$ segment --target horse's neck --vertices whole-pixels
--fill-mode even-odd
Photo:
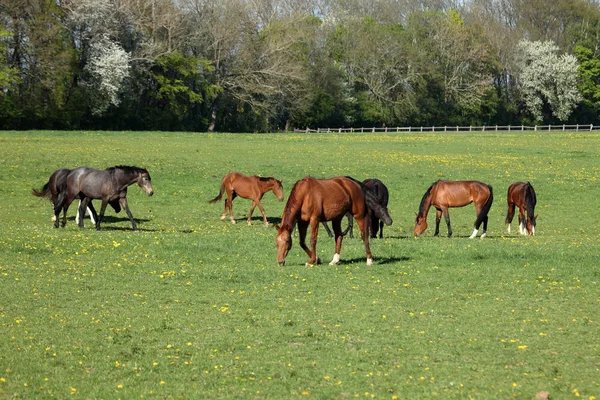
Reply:
[[[135,183],[138,179],[138,174],[130,174],[124,173],[121,177],[117,176],[114,177],[117,186],[119,191],[123,191],[124,190],[129,186]]]
[[[263,181],[259,179],[258,182],[258,184],[260,188],[263,193],[273,189],[275,187],[275,183],[274,180]]]
[[[431,205],[432,205],[431,196],[427,197],[420,210],[419,209],[419,214],[426,218],[430,209]]]

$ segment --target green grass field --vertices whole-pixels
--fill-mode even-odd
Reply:
[[[0,134],[0,398],[244,398],[531,399],[544,390],[554,399],[600,398],[600,223],[598,193],[600,133],[343,134],[278,134],[270,135],[122,132],[4,132]],[[251,227],[245,221],[251,202],[237,198],[232,205],[238,224],[219,221],[224,205],[206,203],[218,194],[221,177],[231,171],[283,178],[286,200],[293,183],[306,176],[327,177],[347,174],[361,180],[376,176],[388,186],[393,225],[384,229],[385,238],[371,241],[375,265],[367,268],[362,240],[345,238],[339,266],[328,266],[335,245],[321,229],[317,248],[324,265],[306,266],[307,257],[295,241],[284,268],[276,263],[275,229],[263,227],[258,208]],[[156,195],[147,198],[137,186],[129,188],[129,205],[141,231],[133,231],[125,214],[109,210],[102,231],[95,231],[87,218],[85,230],[74,224],[75,204],[71,207],[66,229],[53,229],[50,202],[31,195],[31,187],[41,188],[55,169],[82,165],[103,168],[115,165],[136,165],[150,170]],[[424,191],[437,179],[477,179],[493,185],[495,198],[486,239],[469,240],[475,215],[473,205],[450,210],[454,236],[447,239],[445,223],[441,224],[441,237],[433,237],[434,213],[430,212],[429,227],[422,237],[412,238],[415,215]],[[510,236],[504,225],[508,184],[529,179],[538,195],[536,237],[519,236],[516,219]],[[269,192],[263,202],[270,222],[279,222],[284,206]]]

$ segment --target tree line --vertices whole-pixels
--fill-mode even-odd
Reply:
[[[529,125],[537,123],[600,123],[600,3],[596,0],[281,0],[0,0],[0,129],[88,129],[222,131],[256,132],[320,127],[484,125]]]

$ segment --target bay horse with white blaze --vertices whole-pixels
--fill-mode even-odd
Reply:
[[[106,208],[109,203],[117,201],[126,212],[132,224],[132,228],[136,230],[137,226],[129,209],[126,196],[128,186],[136,183],[149,197],[154,194],[150,175],[146,169],[132,166],[116,166],[101,170],[85,167],[81,167],[73,170],[67,175],[66,195],[63,202],[59,205],[59,210],[54,212],[57,218],[54,226],[58,228],[58,213],[61,207],[65,212],[74,199],[79,197],[82,201],[79,211],[80,215],[79,226],[83,228],[83,212],[92,199],[101,199],[102,203],[99,217],[95,224],[97,230],[99,230]],[[62,227],[66,225],[66,218],[63,217]]]
[[[436,228],[434,236],[438,236],[439,232],[439,224],[443,213],[448,229],[448,237],[451,237],[452,233],[448,208],[453,207],[462,207],[474,202],[477,216],[474,225],[474,231],[469,238],[475,238],[483,221],[483,231],[480,238],[487,236],[487,232],[488,213],[491,207],[493,200],[493,191],[491,186],[482,182],[466,180],[464,181],[456,181],[438,180],[429,187],[422,198],[416,220],[414,231],[414,236],[419,236],[424,232],[427,227],[427,215],[431,206],[436,207]]]
[[[40,190],[33,188],[31,193],[35,196],[40,197],[45,197],[49,199],[53,206],[53,215],[52,220],[56,222],[57,218],[55,214],[56,210],[55,209],[56,205],[63,202],[66,195],[66,179],[68,175],[72,170],[66,168],[62,168],[55,171],[50,177],[47,183]],[[97,213],[91,201],[86,208],[90,216],[91,221],[95,224],[97,220]],[[119,202],[116,200],[109,203],[116,213],[119,213],[121,209]],[[79,223],[79,211],[78,211],[75,218],[76,223]],[[79,201],[79,209],[81,205],[81,198]]]
[[[252,200],[252,203],[248,217],[248,225],[251,225],[251,217],[256,206],[258,206],[262,214],[265,226],[269,226],[265,213],[265,211],[260,201],[266,192],[272,191],[277,198],[282,202],[284,198],[282,185],[282,181],[271,177],[247,176],[237,172],[233,172],[224,176],[221,183],[219,195],[208,202],[211,204],[220,201],[224,193],[227,193],[224,212],[220,218],[221,220],[225,220],[229,209],[231,223],[237,223],[233,217],[232,206],[232,201],[238,196]]]
[[[537,216],[535,216],[536,194],[530,182],[515,182],[509,186],[507,197],[508,208],[505,222],[506,222],[508,233],[511,233],[510,225],[513,219],[515,211],[515,206],[519,207],[519,232],[523,235],[527,234],[531,235],[535,235],[535,229]],[[527,211],[527,218],[525,218],[525,211]]]
[[[308,254],[309,260],[306,265],[320,264],[316,251],[319,223],[323,221],[331,221],[335,237],[335,252],[330,265],[336,265],[340,260],[340,254],[343,236],[341,226],[342,219],[349,211],[358,223],[366,251],[367,265],[372,265],[372,256],[369,245],[368,226],[368,208],[373,209],[376,215],[389,226],[392,222],[386,207],[378,204],[369,188],[360,182],[349,177],[338,177],[327,179],[317,179],[310,177],[306,177],[296,182],[290,194],[282,216],[281,226],[274,225],[278,232],[276,238],[278,251],[277,260],[280,265],[285,265],[285,261],[292,244],[292,233],[294,222],[297,223],[301,248]],[[311,228],[311,235],[310,248],[305,244],[307,231],[309,224]]]

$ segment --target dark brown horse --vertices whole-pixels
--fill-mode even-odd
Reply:
[[[381,205],[387,208],[389,200],[389,193],[387,187],[379,179],[371,178],[363,181],[363,184],[369,188],[375,197],[376,201]],[[377,234],[379,233],[379,238],[383,238],[383,230],[384,222],[377,217],[372,209],[369,208],[368,212],[369,214],[369,230],[371,238],[377,238]],[[345,235],[349,232],[349,237],[353,239],[353,219],[351,213],[347,213],[348,223],[348,228],[341,234]],[[334,236],[325,222],[321,222],[330,237]]]
[[[439,226],[442,214],[444,215],[448,229],[448,238],[452,235],[448,208],[453,207],[462,207],[474,202],[477,216],[474,226],[475,228],[470,238],[475,238],[483,221],[483,231],[480,238],[484,238],[487,234],[488,213],[491,207],[493,200],[493,191],[491,186],[478,181],[451,181],[439,180],[429,187],[422,198],[416,220],[414,231],[415,236],[421,235],[427,227],[427,215],[431,206],[436,207],[436,228],[434,236],[439,235]]]
[[[506,219],[508,233],[510,233],[510,225],[513,219],[515,211],[515,206],[519,206],[519,232],[524,235],[526,234],[533,235],[535,234],[535,229],[537,216],[535,216],[536,194],[532,186],[529,182],[515,182],[509,186],[507,197],[508,209]],[[527,212],[527,218],[525,218],[525,209]]]
[[[107,205],[112,202],[118,201],[120,205],[126,212],[132,224],[132,228],[136,230],[137,226],[129,209],[126,196],[128,186],[137,183],[149,197],[154,194],[150,175],[146,169],[129,166],[115,166],[104,170],[82,167],[73,170],[67,175],[66,194],[63,202],[55,207],[55,217],[56,215],[55,227],[58,227],[58,215],[62,207],[65,214],[69,206],[75,198],[81,198],[82,202],[79,210],[80,215],[79,226],[83,228],[83,212],[92,199],[101,199],[102,203],[99,217],[96,222],[96,229],[99,230]],[[66,225],[66,218],[63,216],[62,227]]]
[[[53,221],[57,221],[55,205],[63,202],[66,194],[66,179],[71,170],[66,168],[62,168],[55,171],[50,177],[47,183],[40,190],[33,188],[32,190],[32,194],[38,197],[45,197],[49,199],[53,206]],[[89,202],[87,209],[93,224],[95,224],[97,220],[97,214],[93,204]],[[119,202],[117,200],[109,203],[118,214],[121,209]],[[75,218],[77,223],[79,223],[79,218],[80,212],[78,211]],[[81,205],[81,198],[80,200],[80,204],[78,208],[79,209]]]
[[[335,234],[335,253],[329,265],[334,265],[339,262],[343,236],[340,222],[349,211],[357,221],[365,247],[368,266],[372,264],[372,256],[369,245],[368,228],[367,222],[368,216],[368,207],[372,208],[377,216],[382,219],[389,225],[393,222],[386,208],[376,202],[373,195],[367,187],[359,182],[349,177],[340,177],[319,180],[311,177],[307,177],[296,182],[290,194],[282,216],[281,226],[274,225],[278,232],[276,239],[278,250],[277,260],[280,265],[284,265],[288,253],[292,245],[291,231],[295,220],[297,223],[301,248],[308,254],[309,258],[307,265],[313,265],[320,262],[316,252],[316,246],[320,221],[332,221],[332,227]],[[305,244],[307,229],[310,224],[311,230],[310,250]]]
[[[225,191],[227,195],[224,212],[220,218],[221,220],[225,220],[229,209],[231,223],[236,223],[232,211],[232,202],[237,196],[253,200],[248,217],[248,225],[251,225],[251,217],[256,206],[258,206],[262,214],[265,226],[269,226],[265,213],[265,211],[260,201],[266,192],[271,190],[280,201],[284,200],[282,184],[282,181],[270,177],[246,176],[237,172],[233,172],[224,176],[221,183],[219,195],[208,202],[211,204],[220,201]]]

